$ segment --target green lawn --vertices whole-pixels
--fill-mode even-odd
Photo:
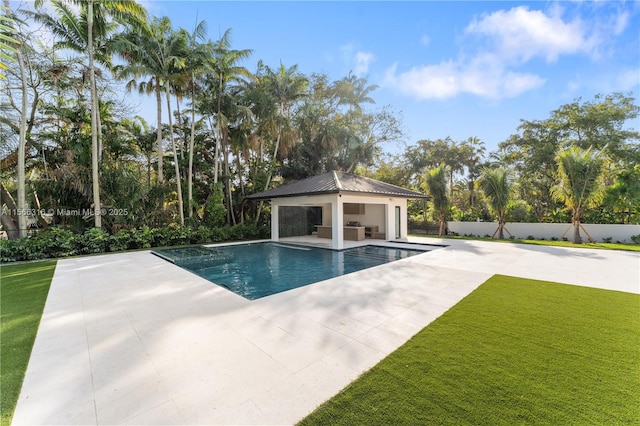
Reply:
[[[640,295],[502,276],[494,276],[449,311],[300,422],[301,425],[368,425],[465,424],[512,425],[516,424],[585,425],[640,424]]]
[[[0,422],[1,426],[10,425],[41,317],[48,292],[55,268],[56,261],[44,261],[42,262],[0,266],[0,407],[1,417]]]
[[[590,248],[610,250],[635,251],[640,251],[640,244],[628,243],[594,243],[586,242],[582,244],[575,244],[570,241],[537,240],[533,239],[507,239],[501,240],[488,237],[451,236],[445,236],[439,237],[435,235],[412,234],[410,236],[426,238],[440,238],[465,240],[488,241],[494,242],[515,243],[537,245],[576,248]]]

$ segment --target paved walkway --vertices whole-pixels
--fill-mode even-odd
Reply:
[[[253,301],[247,300],[145,252],[59,260],[14,418],[15,424],[293,424],[398,347],[495,273],[640,293],[640,253],[556,248],[512,244],[445,240],[450,247]],[[411,238],[415,242],[439,243],[433,239]]]

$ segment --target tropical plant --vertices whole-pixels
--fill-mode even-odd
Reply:
[[[480,186],[488,200],[491,209],[494,213],[498,222],[498,227],[492,236],[492,239],[497,233],[499,239],[504,239],[504,230],[511,235],[505,227],[506,219],[506,212],[511,196],[511,187],[509,179],[509,172],[504,169],[492,169],[484,167],[482,170],[479,182]]]
[[[446,166],[442,163],[440,166],[428,170],[425,177],[427,186],[432,199],[434,209],[434,213],[437,217],[439,221],[439,231],[438,235],[441,236],[446,233],[447,225],[447,215],[450,203],[447,191],[447,185]]]
[[[123,0],[71,0],[72,3],[80,6],[81,16],[85,18],[86,28],[86,46],[88,54],[88,69],[90,82],[91,98],[92,182],[92,186],[94,217],[94,226],[98,228],[102,227],[99,174],[99,159],[100,155],[99,142],[100,137],[99,132],[99,101],[96,83],[96,72],[95,65],[96,51],[94,47],[94,35],[104,36],[109,25],[110,16],[121,22],[126,22],[133,25],[138,25],[146,15],[146,10],[135,1]],[[35,4],[37,8],[42,4],[43,0],[36,0]]]
[[[585,150],[575,146],[559,151],[556,157],[558,168],[558,183],[551,188],[552,196],[558,201],[563,202],[571,212],[571,219],[574,230],[573,243],[582,244],[580,229],[584,229],[581,224],[581,218],[586,208],[598,206],[604,196],[604,186],[602,180],[603,168],[607,159],[602,151],[594,151],[590,148]]]
[[[15,36],[15,30],[13,26],[13,22],[15,18],[10,12],[8,0],[4,0],[4,5],[0,7],[4,14],[0,15],[0,79],[6,80],[6,76],[4,74],[4,70],[8,69],[7,62],[15,62],[15,58],[10,54],[12,53],[17,55],[18,51],[14,46],[19,43]]]

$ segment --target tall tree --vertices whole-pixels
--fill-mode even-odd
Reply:
[[[491,208],[495,214],[498,222],[498,227],[492,237],[498,234],[498,239],[504,239],[504,235],[506,219],[506,212],[507,206],[511,197],[511,186],[509,180],[509,174],[507,170],[501,169],[482,168],[481,176],[479,183],[483,191],[489,202]]]
[[[251,55],[252,50],[248,49],[237,50],[231,48],[231,29],[227,29],[221,38],[211,45],[211,59],[207,65],[208,69],[204,92],[202,110],[208,113],[210,118],[212,112],[215,116],[215,127],[214,134],[215,144],[214,185],[218,183],[219,167],[219,152],[222,151],[224,172],[225,190],[225,196],[227,207],[227,221],[230,225],[234,219],[232,197],[231,180],[229,162],[229,126],[231,122],[230,117],[227,117],[227,110],[237,104],[237,99],[234,99],[237,92],[230,89],[249,76],[249,71],[239,63]]]
[[[12,48],[15,52],[20,71],[21,89],[21,106],[19,138],[17,179],[18,193],[17,207],[19,211],[18,216],[18,228],[20,237],[26,237],[27,233],[26,212],[25,163],[26,159],[26,142],[27,120],[28,111],[27,110],[27,81],[25,65],[22,53],[23,45],[15,42],[16,46]],[[13,18],[5,20],[8,27],[13,33]],[[10,9],[8,0],[4,0],[4,7],[8,13]],[[10,37],[7,41],[14,42]]]
[[[586,208],[597,206],[602,200],[604,196],[604,186],[602,180],[603,169],[606,159],[602,151],[594,151],[590,148],[585,150],[574,146],[558,152],[556,159],[558,166],[558,174],[559,180],[557,184],[551,188],[552,195],[559,201],[564,203],[571,212],[574,231],[574,244],[581,244],[582,240],[580,232],[581,224],[581,218]]]
[[[365,103],[375,104],[375,100],[369,95],[374,91],[380,87],[376,85],[368,85],[368,80],[364,77],[358,77],[351,72],[347,76],[336,82],[336,86],[335,88],[339,98],[339,105],[347,105],[350,110],[362,111],[362,104]]]
[[[206,44],[199,44],[198,40],[204,40],[207,30],[205,21],[200,21],[194,28],[191,34],[188,35],[188,45],[189,53],[187,56],[187,63],[186,68],[188,75],[188,83],[191,100],[191,114],[190,133],[188,151],[188,171],[187,182],[188,216],[190,219],[193,215],[193,166],[196,122],[196,92],[197,88],[196,75],[205,70],[206,59],[208,51]]]
[[[437,215],[439,222],[439,237],[446,233],[447,225],[447,215],[449,207],[449,198],[447,194],[447,187],[446,166],[442,163],[440,166],[428,170],[425,177],[429,193],[432,197],[432,201],[434,209],[434,214]]]
[[[288,145],[295,143],[297,136],[291,126],[292,108],[297,101],[307,96],[307,92],[308,78],[299,72],[296,64],[288,68],[282,64],[275,70],[267,66],[266,75],[269,89],[276,103],[276,138],[273,150],[272,161],[277,161],[281,144],[284,136],[287,139]],[[268,178],[265,190],[267,189],[270,183],[270,178]]]
[[[469,137],[468,139],[460,144],[460,150],[463,164],[467,167],[468,176],[467,180],[469,193],[469,204],[472,209],[475,205],[475,183],[479,175],[480,163],[482,162],[485,151],[484,143],[478,137]]]
[[[102,227],[99,174],[99,124],[98,107],[99,101],[96,83],[95,61],[96,53],[94,46],[94,32],[104,34],[104,30],[108,24],[109,16],[121,22],[136,24],[142,21],[146,15],[145,9],[134,1],[128,0],[70,0],[74,4],[79,5],[86,18],[86,34],[88,57],[88,69],[90,81],[91,99],[91,129],[92,151],[92,184],[94,219],[94,226],[98,228]],[[43,0],[36,0],[36,7],[39,7]]]
[[[171,78],[184,68],[185,60],[185,38],[174,36],[174,32],[169,17],[159,18],[151,17],[145,26],[130,29],[119,37],[117,41],[117,52],[128,64],[117,68],[117,76],[122,79],[130,79],[127,83],[127,90],[138,88],[140,93],[155,94],[157,123],[156,136],[156,145],[158,161],[157,183],[162,186],[164,179],[164,172],[163,163],[164,151],[162,129],[162,92],[169,88]],[[139,80],[149,76],[149,80]]]
[[[639,116],[640,108],[632,97],[617,93],[605,96],[597,95],[590,101],[576,100],[553,111],[548,119],[540,120],[522,120],[517,132],[499,145],[497,160],[515,171],[521,198],[531,205],[539,221],[545,220],[557,209],[563,207],[551,195],[550,189],[555,183],[557,168],[555,158],[558,152],[571,146],[576,146],[586,149],[591,146],[597,150],[607,146],[608,155],[614,168],[627,169],[640,162],[640,135],[638,131],[627,127]]]

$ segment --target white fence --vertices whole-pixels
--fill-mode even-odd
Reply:
[[[553,238],[560,240],[564,237],[571,241],[573,237],[573,228],[566,230],[572,225],[557,223],[507,223],[505,228],[516,238],[527,238],[532,236],[536,239],[545,239],[549,240]],[[602,241],[610,238],[612,242],[632,243],[631,235],[640,235],[640,224],[627,225],[617,224],[583,224],[584,228],[595,241]],[[483,237],[487,235],[491,236],[497,228],[497,222],[448,222],[448,227],[450,231],[462,235],[471,235]],[[584,231],[580,231],[583,239],[587,239]],[[504,237],[509,237],[506,233]]]

